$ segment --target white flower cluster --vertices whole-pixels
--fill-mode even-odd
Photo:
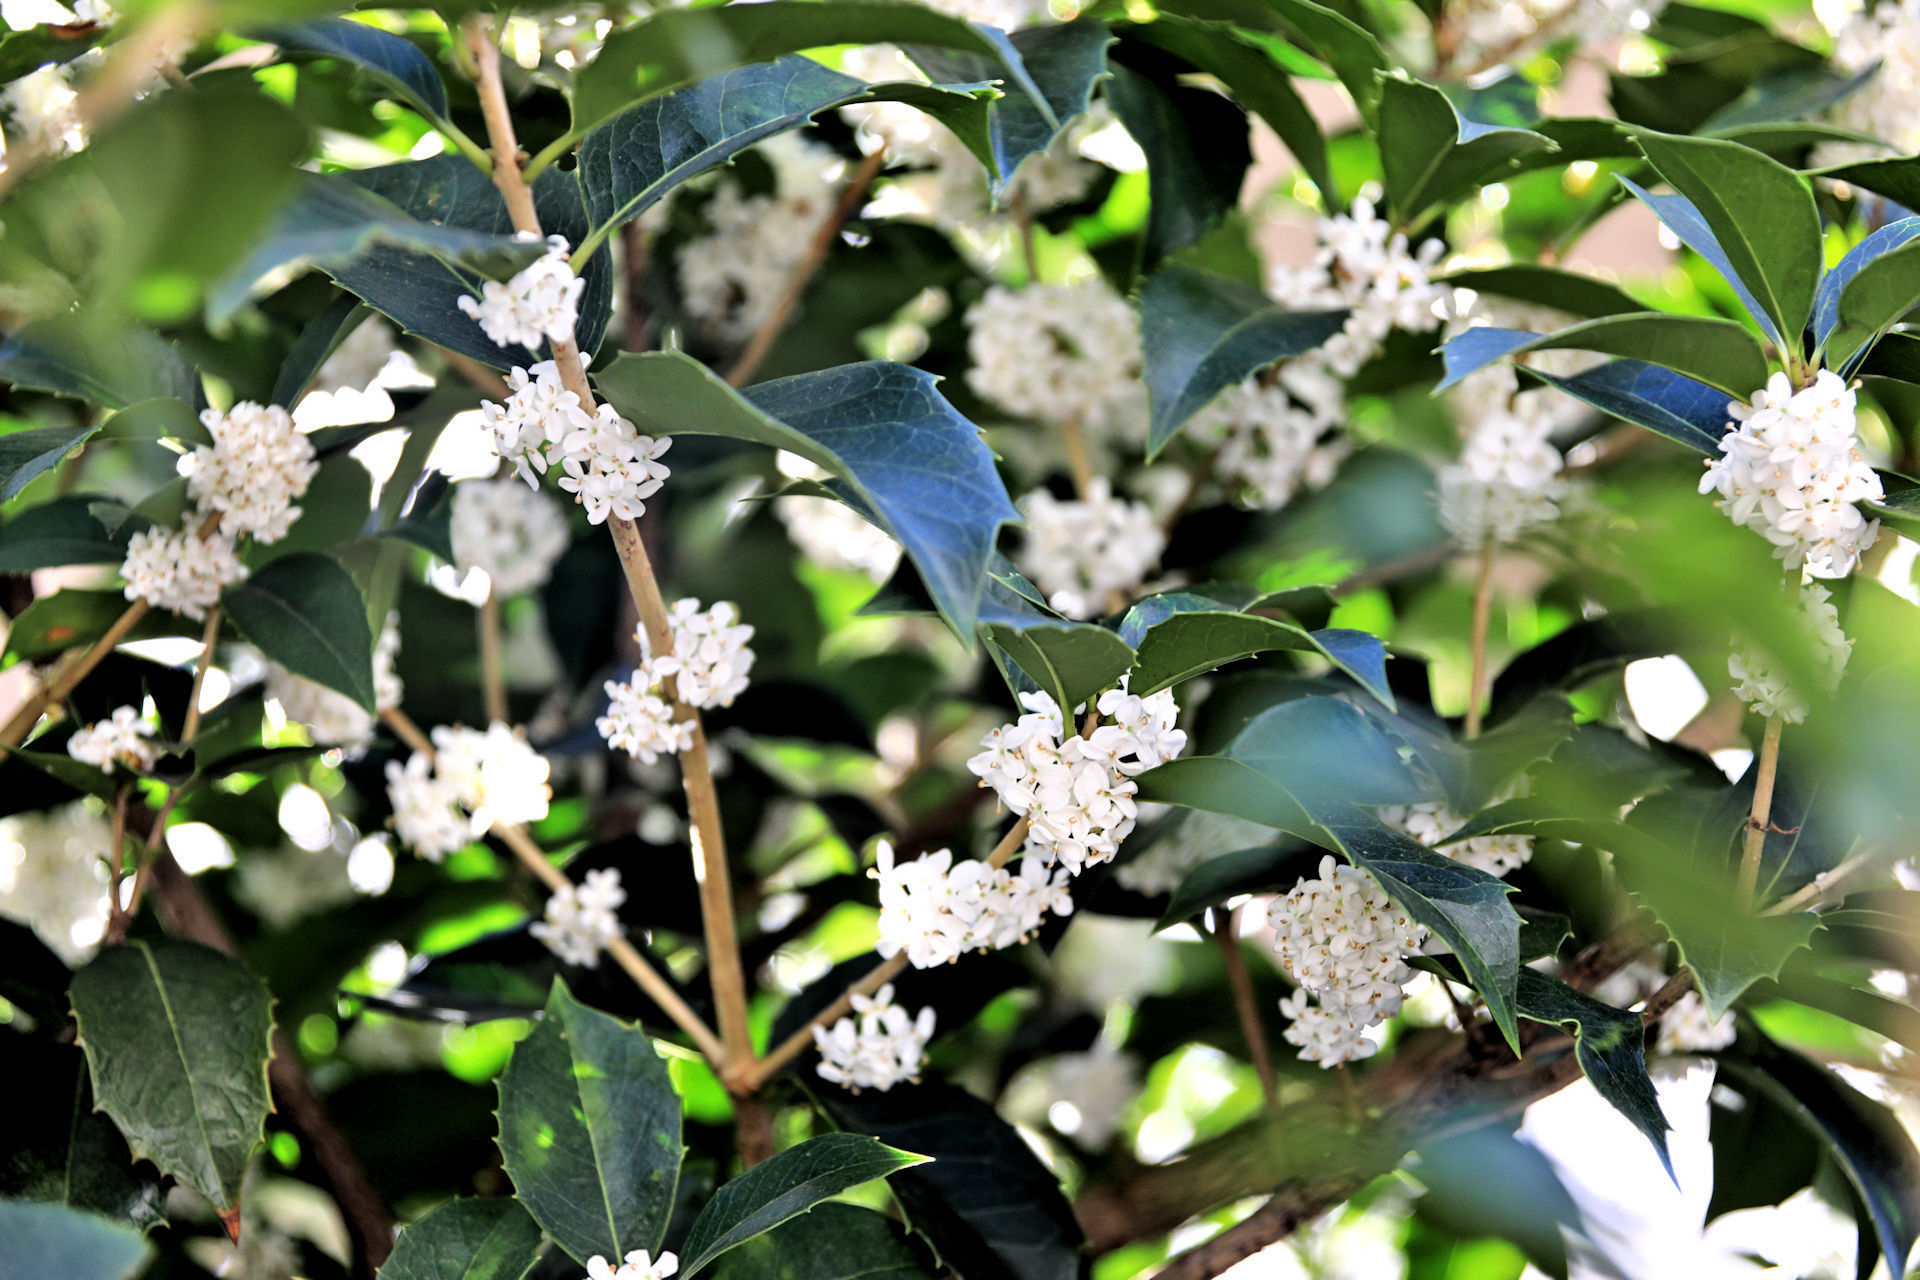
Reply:
[[[577,395],[562,386],[556,364],[546,360],[526,369],[511,369],[508,380],[511,393],[504,404],[482,401],[483,422],[492,432],[496,449],[531,487],[551,464],[561,467],[560,488],[575,494],[593,524],[603,523],[610,515],[634,521],[644,513],[646,499],[656,494],[671,472],[659,460],[669,449],[672,439],[641,434],[610,405],[600,404],[592,415],[585,412]]]
[[[1044,1117],[1055,1129],[1071,1135],[1085,1150],[1100,1152],[1109,1148],[1126,1112],[1141,1092],[1140,1063],[1136,1057],[1103,1041],[1086,1051],[1057,1054],[1021,1070],[1003,1096],[1002,1110],[1012,1118]]]
[[[1439,844],[1464,824],[1440,801],[1420,804],[1382,807],[1376,811],[1383,822],[1405,833],[1426,847],[1435,848],[1455,860],[1501,878],[1529,860],[1533,851],[1533,838],[1527,835],[1499,834],[1483,835],[1444,845]]]
[[[450,519],[451,542],[457,567],[463,572],[476,568],[487,572],[494,599],[517,595],[543,585],[570,542],[566,518],[559,506],[545,494],[515,482],[510,476],[496,479],[469,479],[454,486]]]
[[[1025,856],[1018,874],[971,858],[955,862],[948,850],[896,863],[890,842],[880,840],[873,875],[879,882],[879,955],[889,958],[904,951],[912,965],[922,969],[949,962],[970,951],[989,951],[1014,945],[1032,937],[1051,914],[1072,914],[1068,871],[1050,871],[1043,858]]]
[[[841,1018],[830,1028],[812,1027],[812,1034],[822,1059],[816,1070],[822,1078],[853,1090],[872,1088],[884,1091],[903,1081],[916,1082],[935,1024],[935,1011],[927,1006],[911,1019],[906,1011],[893,1003],[893,987],[888,983],[871,996],[855,995],[852,999],[855,1015]]]
[[[415,752],[403,766],[399,761],[388,761],[386,773],[395,833],[420,856],[436,862],[482,835],[495,824],[524,824],[546,817],[550,803],[549,762],[531,748],[520,734],[501,722],[484,731],[458,726],[438,726],[432,731],[433,753]]]
[[[1464,547],[1473,548],[1510,543],[1528,529],[1554,520],[1565,492],[1564,458],[1549,438],[1558,424],[1555,414],[1537,391],[1520,394],[1502,394],[1476,411],[1460,414],[1465,437],[1459,459],[1438,472],[1438,500],[1440,520]],[[1491,378],[1513,383],[1515,376],[1510,367],[1484,371]]]
[[[968,769],[993,789],[1009,810],[1030,820],[1026,851],[1060,863],[1076,876],[1085,866],[1110,860],[1138,821],[1133,776],[1176,756],[1186,745],[1186,735],[1175,727],[1179,710],[1168,690],[1140,699],[1126,691],[1124,678],[1120,687],[1103,693],[1096,707],[1111,720],[1085,737],[1068,735],[1061,712],[1050,696],[1040,693],[1020,695],[1027,710],[1015,723],[997,727],[982,739],[983,751],[968,760]]]
[[[4,107],[7,117],[6,136],[8,147],[51,159],[84,149],[87,141],[86,129],[78,111],[78,99],[65,66],[52,62],[8,84],[0,94],[0,107]]]
[[[1709,1017],[1706,1003],[1697,991],[1690,991],[1672,1006],[1661,1020],[1655,1048],[1660,1054],[1707,1053],[1722,1049],[1733,1043],[1738,1035],[1734,1014],[1729,1011],[1716,1020]]]
[[[1144,429],[1145,398],[1139,378],[1141,351],[1137,317],[1131,307],[1098,276],[1074,286],[1035,284],[1016,291],[995,285],[967,312],[969,354],[973,365],[967,375],[972,390],[1014,415],[1047,423],[1074,423],[1091,433]]]
[[[1883,140],[1889,147],[1835,141],[1821,144],[1814,152],[1814,163],[1822,167],[1881,157],[1889,154],[1908,155],[1920,150],[1920,0],[1885,0],[1858,7],[1837,31],[1832,58],[1835,68],[1852,75],[1877,68],[1869,80],[1835,104],[1830,119],[1837,125]]]
[[[1320,248],[1311,266],[1278,268],[1269,273],[1268,293],[1294,309],[1351,309],[1342,331],[1327,341],[1309,361],[1323,363],[1339,377],[1350,377],[1371,357],[1391,330],[1426,331],[1445,320],[1453,292],[1430,278],[1444,247],[1436,238],[1424,241],[1417,251],[1410,250],[1406,236],[1378,216],[1370,199],[1356,198],[1350,213],[1322,219],[1318,225]]]
[[[480,299],[465,294],[456,301],[460,310],[479,324],[489,339],[501,347],[516,345],[537,351],[544,341],[571,341],[585,281],[575,275],[568,259],[569,244],[563,236],[548,236],[546,253],[506,282],[486,281]],[[535,237],[522,231],[515,238],[532,241]]]
[[[810,496],[793,495],[776,498],[772,508],[794,544],[807,559],[826,567],[863,573],[877,583],[886,581],[897,567],[901,553],[899,545],[887,534],[838,501]]]
[[[1069,617],[1083,619],[1097,617],[1109,608],[1110,597],[1129,592],[1144,582],[1166,547],[1166,534],[1147,505],[1113,496],[1107,477],[1095,476],[1084,500],[1060,500],[1044,489],[1027,494],[1019,504],[1027,525],[1025,537],[1015,557],[1018,566],[1046,595],[1050,606]]]
[[[607,713],[596,721],[597,729],[613,748],[626,751],[649,764],[661,755],[676,754],[691,747],[693,723],[675,721],[672,704],[664,696],[664,681],[672,676],[678,701],[695,708],[727,707],[746,689],[755,656],[748,644],[755,628],[738,622],[737,607],[723,600],[704,612],[695,598],[676,600],[669,612],[672,653],[653,658],[644,628],[635,631],[644,659],[628,682],[608,681],[604,687],[611,702]]]
[[[1467,0],[1446,5],[1445,16],[1456,28],[1455,67],[1475,70],[1490,62],[1515,62],[1547,43],[1561,39],[1576,41],[1583,49],[1605,44],[1631,32],[1645,30],[1666,0]]]
[[[366,389],[381,377],[398,353],[395,330],[381,319],[371,318],[362,322],[335,349],[315,373],[312,382],[313,389],[329,392]]]
[[[1295,1020],[1285,1037],[1301,1048],[1301,1057],[1326,1067],[1372,1055],[1376,1046],[1362,1034],[1366,1028],[1389,1019],[1400,1010],[1404,985],[1414,976],[1404,960],[1419,950],[1425,932],[1394,904],[1369,875],[1327,856],[1321,861],[1319,879],[1302,879],[1285,897],[1270,904],[1267,921],[1276,934],[1274,948],[1283,967],[1301,989],[1281,1009]],[[1309,994],[1318,1000],[1317,1008],[1306,1003]]]
[[[329,846],[316,850],[293,848],[273,852],[249,850],[237,863],[231,884],[235,897],[273,929],[284,929],[301,919],[326,912],[359,896],[349,870],[350,852]]]
[[[349,758],[358,758],[373,741],[376,719],[348,696],[292,672],[277,663],[268,662],[265,676],[267,696],[278,701],[288,722],[304,725],[313,743],[343,748]],[[398,611],[389,613],[376,640],[372,661],[377,710],[396,708],[404,698],[404,685],[395,668],[400,645]]]
[[[214,439],[213,446],[202,445],[178,461],[178,471],[188,479],[188,493],[203,515],[220,512],[219,532],[233,539],[248,533],[264,544],[282,540],[302,511],[296,504],[320,468],[311,439],[297,430],[291,416],[285,408],[242,401],[225,414],[208,408],[200,418]]]
[[[89,959],[103,936],[109,917],[109,874],[104,860],[110,854],[111,830],[108,819],[81,800],[52,810],[0,817],[0,915],[28,925],[42,941],[72,967]]]
[[[774,171],[775,189],[770,193],[746,195],[732,178],[723,179],[703,213],[712,232],[680,247],[677,258],[682,297],[689,313],[724,339],[741,340],[750,336],[771,318],[796,268],[807,254],[811,231],[831,209],[845,166],[843,160],[828,147],[790,133],[775,135],[756,150]]]
[[[136,772],[151,768],[160,755],[159,746],[151,740],[156,732],[154,726],[142,718],[139,710],[131,706],[122,706],[115,709],[109,718],[77,729],[68,739],[67,748],[69,755],[80,762],[96,766],[104,773],[110,773],[114,764],[119,763]]]
[[[198,620],[218,602],[223,587],[246,578],[247,568],[239,561],[234,540],[216,531],[203,539],[193,530],[169,530],[153,527],[133,534],[121,572],[126,581],[124,596]]]
[[[1736,683],[1734,693],[1762,716],[1777,717],[1788,723],[1803,723],[1811,708],[1807,696],[1789,683],[1783,671],[1762,652],[1752,646],[1739,644],[1738,637],[1729,661],[1729,672]],[[1851,641],[1843,631],[1829,590],[1817,584],[1805,584],[1799,594],[1800,618],[1808,637],[1818,680],[1817,693],[1828,694],[1838,687],[1850,657]]]
[[[1823,369],[1810,386],[1795,392],[1786,376],[1777,372],[1749,404],[1729,404],[1736,425],[1720,439],[1721,458],[1709,462],[1699,492],[1720,494],[1719,505],[1729,518],[1766,536],[1787,567],[1816,578],[1845,578],[1878,536],[1879,522],[1865,517],[1855,503],[1883,498],[1882,482],[1863,456],[1856,430],[1855,394],[1836,374]]]
[[[530,932],[565,963],[592,968],[598,966],[601,953],[614,941],[625,935],[616,911],[627,900],[617,868],[588,871],[580,884],[571,884],[552,893],[546,905],[545,918],[531,925]]]
[[[1351,450],[1350,443],[1334,434],[1339,423],[1336,414],[1297,402],[1283,383],[1266,384],[1257,376],[1222,392],[1188,427],[1201,438],[1218,440],[1214,471],[1230,494],[1257,508],[1272,511],[1281,509],[1302,489],[1316,490],[1328,484]]]
[[[603,1255],[594,1255],[587,1261],[587,1280],[667,1280],[677,1274],[679,1263],[677,1256],[670,1252],[662,1252],[656,1260],[645,1249],[627,1252],[623,1262],[617,1266],[610,1265]]]

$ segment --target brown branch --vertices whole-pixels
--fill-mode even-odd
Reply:
[[[1277,1081],[1269,1044],[1239,938],[1238,924],[1242,907],[1216,912],[1217,925],[1214,935],[1221,954],[1240,1027],[1248,1045],[1251,1062],[1259,1079],[1265,1104],[1270,1110],[1278,1105]]]
[[[181,741],[182,745],[190,745],[198,733],[201,719],[200,703],[206,675],[211,665],[221,620],[221,610],[217,604],[208,610],[202,635],[203,649],[197,661],[183,722]]]
[[[1746,825],[1743,853],[1737,881],[1738,904],[1741,910],[1750,910],[1754,901],[1765,841],[1770,821],[1771,807],[1778,767],[1781,739],[1784,720],[1778,716],[1767,716],[1762,745],[1757,758],[1756,786],[1749,819]]]
[[[490,587],[489,593],[477,612],[484,707],[489,723],[507,723],[509,716],[502,654],[501,609],[497,587]]]

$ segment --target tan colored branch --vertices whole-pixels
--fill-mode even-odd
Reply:
[[[181,741],[182,745],[190,745],[198,734],[201,720],[200,704],[206,676],[212,662],[221,619],[221,610],[217,604],[208,610],[202,637],[203,649],[197,661],[182,728]]]
[[[491,590],[477,612],[484,706],[489,723],[509,723],[509,718],[502,652],[501,611],[497,588]]]
[[[1218,925],[1214,935],[1221,954],[1240,1027],[1248,1045],[1251,1062],[1260,1081],[1265,1104],[1270,1110],[1278,1105],[1277,1081],[1269,1043],[1247,967],[1239,936],[1240,908],[1217,910]]]
[[[1771,807],[1777,774],[1781,739],[1784,720],[1778,716],[1768,716],[1766,722],[1762,745],[1756,763],[1756,788],[1745,832],[1744,846],[1737,884],[1738,901],[1742,910],[1750,910],[1754,903],[1766,836],[1771,822]]]

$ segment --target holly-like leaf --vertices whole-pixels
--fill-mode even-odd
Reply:
[[[722,1280],[927,1280],[927,1274],[900,1229],[885,1215],[849,1204],[828,1202],[721,1256],[715,1274]]]
[[[1521,1016],[1561,1027],[1575,1038],[1575,1056],[1583,1073],[1599,1094],[1651,1142],[1671,1177],[1677,1182],[1665,1135],[1671,1127],[1663,1113],[1645,1064],[1645,1031],[1639,1014],[1607,1005],[1555,978],[1525,967],[1518,972],[1517,1003]]]
[[[1820,220],[1810,188],[1796,172],[1743,144],[1724,140],[1678,137],[1648,132],[1637,139],[1649,161],[1678,195],[1660,200],[1622,178],[1631,191],[1650,206],[1675,235],[1723,272],[1780,349],[1796,348],[1810,316],[1823,265]]]
[[[1730,422],[1727,394],[1673,371],[1637,360],[1614,360],[1582,373],[1564,376],[1529,369],[1529,375],[1611,415],[1646,428],[1706,455],[1718,455],[1718,443]]]
[[[1140,643],[1129,686],[1130,691],[1144,696],[1245,657],[1264,652],[1286,650],[1321,654],[1391,709],[1395,702],[1385,676],[1385,650],[1376,636],[1349,629],[1311,631],[1283,620],[1236,612],[1198,611],[1177,613],[1148,628]]]
[[[269,996],[262,981],[236,960],[191,943],[134,941],[104,950],[73,978],[70,997],[89,1065],[98,1107],[113,1118],[134,1154],[197,1190],[226,1214],[235,1213],[248,1160],[264,1136],[264,1122],[270,1107],[266,1074],[272,1030]]]
[[[1293,312],[1273,303],[1257,289],[1213,272],[1175,262],[1154,273],[1142,290],[1140,300],[1144,375],[1152,402],[1147,454],[1153,458],[1191,418],[1223,391],[1273,362],[1310,352],[1342,329],[1348,313],[1342,310]]]
[[[1663,367],[1720,390],[1731,398],[1743,400],[1765,384],[1770,370],[1765,354],[1749,330],[1734,321],[1713,317],[1683,316],[1645,311],[1591,319],[1543,336],[1489,326],[1467,330],[1441,347],[1447,375],[1434,389],[1441,392],[1495,361],[1539,350],[1583,350],[1642,361]]]
[[[1699,642],[1702,638],[1679,612],[1664,610],[1623,610],[1573,624],[1537,645],[1515,656],[1495,678],[1490,697],[1488,720],[1494,724],[1519,711],[1543,692],[1571,692],[1595,677],[1639,659],[1672,654]]]
[[[109,1118],[95,1111],[84,1056],[77,1047],[9,1032],[0,1034],[0,1052],[7,1060],[10,1086],[34,1104],[20,1106],[0,1135],[0,1199],[45,1202],[93,1212],[143,1231],[163,1220],[162,1179],[150,1164],[136,1163],[124,1139]]]
[[[72,397],[115,410],[158,397],[193,403],[198,400],[198,380],[176,350],[149,330],[131,327],[110,326],[75,313],[32,321],[12,331],[0,345],[0,378],[16,387]]]
[[[818,1136],[780,1152],[721,1187],[693,1222],[681,1250],[686,1258],[681,1272],[691,1277],[728,1251],[854,1187],[923,1162],[923,1157],[894,1149],[870,1137],[845,1132]]]
[[[336,559],[314,552],[296,552],[274,559],[246,579],[227,588],[222,597],[223,608],[249,640],[269,658],[296,673],[350,697],[370,712],[376,710],[372,660],[373,640],[364,599],[351,575]]]
[[[1069,622],[1049,623],[1042,619],[1034,625],[1016,626],[998,623],[984,625],[985,634],[1041,689],[1049,694],[1066,715],[1101,690],[1114,686],[1134,663],[1134,651],[1114,632],[1092,624]]]
[[[1167,256],[1196,243],[1236,205],[1243,178],[1251,160],[1247,118],[1240,109],[1217,93],[1184,85],[1163,68],[1152,75],[1116,62],[1107,87],[1107,101],[1148,159],[1149,205],[1142,264],[1151,268]]]
[[[962,637],[972,635],[998,528],[1019,518],[976,427],[958,414],[936,390],[932,375],[891,362],[868,362],[775,380],[738,393],[694,360],[676,352],[621,356],[596,378],[607,399],[646,434],[715,434],[798,453],[846,483],[877,524],[902,545],[947,621]]]
[[[1876,341],[1920,303],[1920,242],[1920,217],[1909,217],[1873,232],[1841,260],[1821,282],[1814,318],[1816,339],[1825,344],[1825,364],[1850,378]]]
[[[673,1207],[682,1156],[680,1103],[660,1055],[644,1031],[578,1003],[557,978],[539,1026],[515,1049],[500,1080],[499,1147],[518,1198],[544,1230],[579,1263],[595,1255],[618,1259],[636,1248],[659,1253]]]
[[[1382,81],[1377,137],[1388,204],[1401,224],[1408,222],[1432,205],[1507,175],[1521,157],[1556,148],[1552,139],[1531,130],[1478,123],[1464,118],[1446,95],[1429,84],[1390,75]]]
[[[387,1262],[379,1269],[378,1280],[521,1280],[537,1262],[542,1241],[541,1228],[515,1198],[500,1198],[454,1200],[441,1205],[400,1231]]]
[[[64,1280],[129,1280],[143,1269],[153,1250],[140,1231],[84,1211],[50,1203],[0,1201],[0,1239],[6,1242],[5,1252],[0,1252],[0,1279],[19,1280],[57,1276]]]
[[[413,42],[370,25],[341,18],[321,18],[299,23],[273,24],[253,31],[258,38],[278,45],[284,53],[335,59],[350,64],[395,94],[400,100],[432,121],[443,122],[449,118],[445,87],[431,60]]]

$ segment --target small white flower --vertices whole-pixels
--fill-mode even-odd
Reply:
[[[394,831],[401,842],[429,861],[438,862],[470,843],[478,835],[469,817],[460,809],[458,788],[453,782],[434,776],[432,759],[425,752],[416,752],[405,762],[387,761],[385,771]]]
[[[1230,494],[1266,511],[1282,509],[1299,491],[1324,488],[1352,448],[1338,433],[1339,416],[1330,404],[1319,407],[1297,399],[1282,381],[1267,385],[1257,377],[1226,389],[1190,422],[1187,431],[1218,442],[1214,471]]]
[[[154,726],[142,719],[139,711],[131,706],[122,706],[115,709],[109,718],[78,729],[69,738],[67,748],[69,755],[76,760],[98,767],[104,773],[110,773],[114,764],[119,763],[136,772],[150,769],[160,756],[159,746],[151,741],[155,733]]]
[[[238,559],[233,539],[217,532],[202,539],[193,531],[149,528],[133,534],[121,572],[126,581],[124,593],[128,600],[143,600],[154,607],[176,612],[195,620],[204,619],[207,610],[218,602],[222,588],[247,577],[247,569]]]
[[[529,931],[566,963],[590,968],[598,966],[600,955],[610,943],[624,936],[624,929],[618,920],[617,909],[626,899],[617,868],[589,871],[580,885],[569,885],[554,892],[548,900],[544,920],[534,923]]]
[[[1706,1003],[1697,991],[1690,991],[1678,1000],[1661,1020],[1655,1050],[1662,1054],[1701,1053],[1717,1051],[1733,1043],[1738,1034],[1734,1015],[1729,1011],[1716,1020],[1709,1017]]]
[[[545,818],[550,804],[549,765],[512,727],[496,722],[486,732],[458,726],[438,726],[431,732],[435,753],[415,752],[403,766],[397,761],[387,762],[386,773],[396,835],[421,856],[436,862],[499,824],[524,824]]]
[[[1326,1008],[1355,1019],[1362,1027],[1386,1020],[1398,1012],[1412,971],[1404,960],[1417,952],[1425,933],[1380,888],[1370,875],[1327,856],[1322,859],[1319,879],[1302,879],[1285,897],[1274,901],[1268,909],[1268,922],[1275,934],[1274,949],[1288,975]]]
[[[935,1011],[929,1006],[910,1019],[905,1010],[893,1004],[893,987],[888,983],[871,996],[853,996],[854,1015],[841,1018],[830,1028],[812,1027],[812,1034],[822,1058],[816,1072],[823,1078],[853,1090],[872,1088],[884,1091],[903,1081],[916,1081],[935,1027]]]
[[[569,244],[563,236],[548,236],[546,253],[505,283],[485,281],[480,299],[465,294],[456,301],[460,310],[480,324],[489,339],[500,346],[518,345],[536,351],[545,342],[571,340],[585,281],[574,275],[568,257]],[[517,238],[530,240],[534,237],[522,232]]]
[[[1144,391],[1139,379],[1141,352],[1137,314],[1097,276],[1076,286],[1032,285],[1016,291],[995,285],[968,311],[970,368],[967,381],[975,392],[1013,414],[1049,424],[1073,423],[1094,434],[1143,427]]]
[[[0,916],[25,924],[65,962],[76,968],[90,959],[102,938],[110,916],[109,874],[104,860],[112,841],[109,820],[82,800],[50,810],[0,817]]]
[[[8,84],[0,94],[0,105],[7,113],[6,137],[10,148],[53,158],[83,149],[87,141],[86,129],[78,110],[78,96],[71,85],[67,67],[52,62]]]
[[[697,599],[685,598],[675,601],[669,612],[672,653],[657,657],[648,654],[648,640],[643,628],[635,633],[647,657],[643,669],[648,687],[672,675],[679,700],[696,708],[727,707],[748,687],[748,676],[756,656],[748,645],[755,628],[738,622],[738,610],[731,602],[719,601],[703,612]],[[636,674],[635,685],[641,684],[641,674]]]
[[[189,495],[203,514],[221,513],[220,532],[233,538],[248,534],[267,544],[284,538],[302,511],[296,504],[320,469],[311,440],[295,429],[291,416],[284,408],[242,401],[225,414],[209,408],[200,418],[214,438],[213,446],[202,446],[178,461],[178,471],[188,478]]]
[[[1320,250],[1311,266],[1278,268],[1269,274],[1268,293],[1294,310],[1347,308],[1349,314],[1342,331],[1322,345],[1315,361],[1343,379],[1351,376],[1378,351],[1389,332],[1396,328],[1411,331],[1431,330],[1443,320],[1451,295],[1449,288],[1430,279],[1444,246],[1436,239],[1424,240],[1417,251],[1411,250],[1406,235],[1378,216],[1370,199],[1356,198],[1350,212],[1319,220]]]
[[[464,572],[477,567],[488,574],[494,599],[518,595],[543,585],[570,542],[566,518],[561,509],[550,497],[504,477],[466,480],[454,486],[450,522],[451,541],[457,567]]]
[[[642,689],[631,683],[607,681],[604,687],[610,701],[607,713],[596,720],[596,729],[613,749],[626,751],[644,763],[652,764],[662,755],[674,755],[692,747],[693,722],[676,722],[670,705],[650,688]]]
[[[1369,1023],[1350,1009],[1327,1007],[1311,1003],[1306,992],[1302,989],[1279,1003],[1280,1012],[1291,1020],[1282,1035],[1288,1042],[1299,1047],[1299,1057],[1327,1068],[1373,1056],[1378,1046],[1364,1034]]]
[[[1729,659],[1729,672],[1736,683],[1734,693],[1762,716],[1778,717],[1789,723],[1802,723],[1812,707],[1807,696],[1790,686],[1783,671],[1763,652],[1750,645],[1742,644],[1736,635],[1734,649]],[[1827,588],[1809,582],[1799,592],[1800,620],[1814,650],[1817,678],[1814,694],[1827,695],[1837,689],[1851,655],[1851,641],[1844,632]]]
[[[279,702],[287,721],[303,725],[314,743],[343,748],[348,758],[358,758],[373,741],[376,719],[348,696],[287,670],[278,663],[268,662],[266,673],[266,695]],[[400,642],[397,612],[390,612],[376,641],[373,660],[377,709],[384,710],[399,706],[405,688],[395,668]]]
[[[1453,859],[1500,878],[1530,859],[1533,849],[1533,837],[1525,835],[1492,834],[1446,844],[1440,843],[1465,824],[1440,801],[1410,805],[1381,807],[1377,812],[1383,822],[1407,834],[1425,846],[1435,848]]]
[[[1106,612],[1110,595],[1129,593],[1146,579],[1166,547],[1165,534],[1148,506],[1114,497],[1106,477],[1094,477],[1084,501],[1057,499],[1044,489],[1029,493],[1019,504],[1027,523],[1025,538],[1014,559],[1020,568],[1047,596],[1051,606],[1072,618],[1092,618]]]
[[[608,1263],[604,1256],[596,1255],[590,1258],[587,1266],[588,1280],[667,1280],[678,1272],[678,1257],[670,1252],[662,1252],[655,1261],[646,1250],[635,1250],[626,1254],[624,1262],[616,1267]]]

